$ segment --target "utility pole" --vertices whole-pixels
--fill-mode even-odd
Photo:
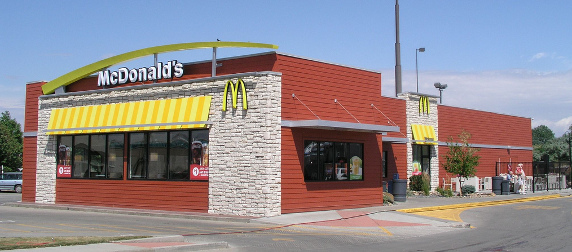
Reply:
[[[400,56],[400,52],[399,31],[399,7],[398,0],[396,0],[395,9],[396,32],[395,53],[396,58],[395,73],[395,82],[396,98],[400,92],[401,94],[402,92],[401,63]]]

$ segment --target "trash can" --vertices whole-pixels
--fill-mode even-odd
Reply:
[[[393,194],[393,183],[394,182],[391,181],[387,182],[387,192],[390,192],[388,193]]]
[[[510,181],[508,180],[504,180],[502,181],[501,190],[501,194],[504,195],[510,195]]]
[[[394,201],[401,202],[405,202],[406,200],[406,194],[407,180],[405,179],[394,179],[393,182],[393,191]]]
[[[492,178],[492,189],[493,193],[497,195],[501,195],[501,188],[503,179],[504,178],[500,176],[496,176]]]

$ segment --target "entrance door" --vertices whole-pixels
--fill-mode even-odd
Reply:
[[[416,165],[420,166],[420,170],[421,172],[426,173],[430,176],[431,175],[430,171],[431,155],[431,151],[430,145],[413,145],[413,158],[414,170]]]

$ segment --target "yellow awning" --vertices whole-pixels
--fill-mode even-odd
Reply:
[[[421,144],[436,145],[437,141],[434,128],[433,126],[414,124],[410,125],[412,126],[413,137],[416,143],[417,144]]]
[[[109,104],[55,109],[52,109],[48,126],[47,135],[73,134],[136,131],[172,129],[206,128],[211,102],[212,96],[201,96],[197,97],[170,99]]]

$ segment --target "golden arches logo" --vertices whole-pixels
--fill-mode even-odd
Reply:
[[[429,114],[430,112],[430,105],[429,98],[426,96],[420,96],[419,103],[419,114]]]
[[[224,89],[222,111],[227,111],[227,100],[228,88],[230,87],[232,99],[232,106],[235,110],[237,108],[238,92],[240,89],[242,92],[242,97],[243,109],[246,110],[248,109],[247,100],[247,96],[245,84],[242,79],[238,79],[238,80],[235,85],[232,81],[232,80],[227,81],[227,82]],[[241,87],[241,89],[238,88]]]

